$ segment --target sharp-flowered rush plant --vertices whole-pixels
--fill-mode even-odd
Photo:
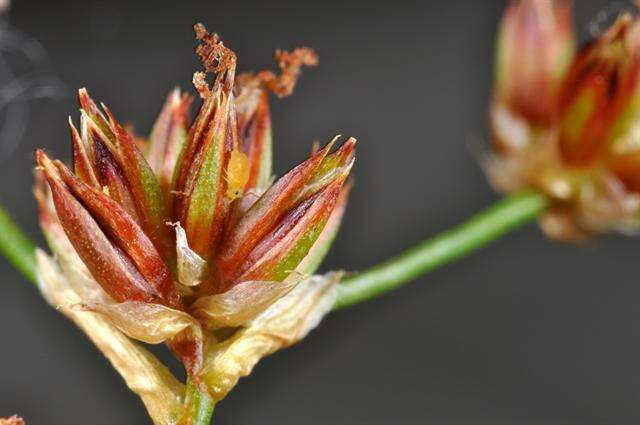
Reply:
[[[195,98],[176,89],[170,93],[147,140],[131,135],[106,105],[97,106],[86,89],[79,89],[80,122],[70,121],[72,164],[50,158],[42,148],[36,152],[35,190],[41,226],[53,256],[33,247],[4,211],[0,209],[0,249],[23,274],[38,285],[44,297],[85,332],[144,403],[154,424],[210,424],[214,406],[265,356],[299,341],[331,310],[346,307],[391,290],[425,272],[458,259],[522,225],[539,218],[544,233],[557,240],[575,242],[608,231],[636,232],[640,221],[640,20],[625,13],[594,39],[577,50],[573,30],[570,0],[513,0],[507,5],[498,35],[494,87],[489,108],[489,124],[494,150],[483,163],[493,185],[509,196],[464,223],[364,272],[314,274],[334,240],[347,203],[356,142],[352,137],[339,144],[337,138],[321,148],[313,148],[310,157],[279,178],[272,177],[272,138],[268,93],[281,97],[291,94],[303,66],[317,65],[317,56],[309,47],[275,53],[280,73],[265,71],[236,75],[236,54],[200,24],[194,25],[203,70],[194,73],[193,84],[201,102],[192,122],[189,110]],[[185,367],[188,382],[182,383],[143,345],[165,343]]]
[[[139,394],[156,424],[191,423],[191,396],[154,356],[131,340],[152,344],[165,342],[184,365],[192,388],[217,403],[243,376],[248,374],[259,359],[304,337],[333,305],[341,272],[312,276],[336,234],[349,192],[347,178],[354,162],[355,139],[349,139],[332,153],[333,141],[272,183],[271,179],[272,143],[267,90],[283,97],[291,92],[302,65],[314,65],[318,61],[312,49],[302,48],[276,54],[282,75],[266,72],[236,75],[236,54],[198,23],[195,29],[203,71],[194,73],[193,84],[203,101],[193,123],[189,123],[188,110],[193,98],[176,90],[170,93],[147,142],[133,138],[104,104],[100,109],[83,88],[79,92],[81,111],[79,130],[70,119],[73,160],[71,168],[38,149],[35,194],[39,204],[41,225],[55,259],[38,250],[38,284],[45,298],[82,328],[118,370],[132,390]],[[210,85],[206,75],[214,74]]]

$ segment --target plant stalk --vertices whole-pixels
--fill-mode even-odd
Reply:
[[[209,396],[204,390],[202,392],[191,376],[188,375],[186,389],[185,412],[185,417],[182,423],[185,425],[211,425],[215,405]]]
[[[36,283],[37,275],[37,271],[35,255],[35,246],[23,232],[17,224],[11,217],[3,206],[0,203],[0,251],[15,268],[19,271],[32,283]]]
[[[339,287],[338,297],[333,309],[339,309],[353,305],[396,289],[410,282],[422,274],[462,258],[478,249],[483,247],[513,230],[536,219],[547,206],[547,199],[537,192],[526,191],[505,198],[461,224],[421,243],[393,258],[344,280]]]

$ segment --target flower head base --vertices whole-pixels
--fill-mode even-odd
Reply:
[[[640,228],[640,144],[638,129],[640,122],[640,20],[624,13],[594,40],[581,48],[570,63],[553,77],[559,82],[554,85],[553,96],[536,86],[535,80],[523,78],[518,74],[499,74],[490,114],[490,123],[497,153],[486,161],[486,169],[493,184],[501,191],[511,192],[530,186],[545,193],[552,199],[554,206],[541,219],[542,228],[549,236],[561,240],[574,241],[583,239],[591,234],[611,231],[634,232]],[[539,93],[541,101],[551,99],[546,108],[549,114],[544,122],[503,100],[500,78],[517,80],[511,83],[523,92]],[[542,0],[524,0],[510,3],[504,20],[510,20],[510,10],[526,8],[541,10],[555,6],[543,26],[554,27],[554,23],[567,21],[568,6],[566,2],[549,2]],[[557,36],[537,45],[527,42],[516,46],[510,54],[528,57],[548,46],[551,51],[557,50]]]
[[[79,91],[81,110],[79,129],[70,121],[74,163],[69,167],[38,149],[36,194],[42,227],[57,261],[39,253],[41,288],[46,298],[76,322],[97,344],[146,403],[156,423],[171,423],[179,414],[182,388],[154,358],[126,337],[153,344],[166,341],[191,374],[216,399],[222,398],[261,357],[304,337],[331,305],[340,273],[311,277],[335,236],[346,203],[349,185],[345,184],[354,161],[355,139],[349,139],[333,152],[334,140],[273,183],[271,176],[271,126],[268,104],[268,90],[282,97],[291,93],[302,65],[314,65],[318,59],[310,48],[276,53],[282,75],[266,71],[236,76],[236,54],[198,23],[195,30],[204,71],[195,73],[193,82],[203,102],[192,124],[187,110],[194,99],[176,90],[170,93],[148,140],[137,143],[106,106],[98,107],[84,88]],[[135,387],[142,376],[158,386],[152,392]],[[207,81],[208,73],[215,74],[211,86]],[[131,363],[123,357],[123,352],[130,351]],[[112,350],[117,341],[121,350]]]

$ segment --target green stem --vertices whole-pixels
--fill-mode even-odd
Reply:
[[[35,283],[37,279],[37,271],[35,256],[35,246],[10,216],[4,207],[0,204],[0,250],[14,267],[20,271],[30,282]]]
[[[186,396],[186,416],[180,424],[191,425],[207,425],[211,424],[214,408],[214,403],[206,392],[200,390],[198,386],[194,381],[190,375],[187,379]]]
[[[411,281],[420,275],[461,258],[486,245],[513,230],[535,219],[547,206],[547,199],[539,193],[526,191],[506,198],[461,224],[421,243],[398,256],[343,281],[339,288],[338,298],[333,309],[347,307],[393,290]]]

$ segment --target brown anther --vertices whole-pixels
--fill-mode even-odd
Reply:
[[[203,71],[194,73],[192,82],[195,88],[198,92],[201,98],[204,99],[208,97],[210,93],[210,89],[208,84],[206,80],[206,75]]]
[[[282,74],[278,76],[271,71],[262,71],[257,74],[256,78],[261,81],[264,86],[277,96],[281,98],[291,94],[300,75],[302,66],[316,66],[318,63],[318,57],[313,49],[306,47],[299,47],[290,52],[278,49],[275,54],[275,58]]]
[[[216,73],[214,87],[220,87],[225,77],[232,82],[235,78],[235,68],[237,59],[235,53],[224,45],[217,34],[208,32],[203,24],[198,23],[194,25],[194,31],[199,44],[195,50],[201,61],[205,72],[195,72],[193,79],[193,83],[202,98],[206,98],[210,94],[211,90],[206,81],[206,73]]]
[[[236,63],[236,56],[234,52],[226,47],[220,40],[219,36],[214,33],[212,34],[207,31],[203,24],[197,22],[194,27],[196,38],[200,43],[196,48],[196,54],[199,56],[204,68],[207,73],[214,72],[218,73],[234,67]]]

